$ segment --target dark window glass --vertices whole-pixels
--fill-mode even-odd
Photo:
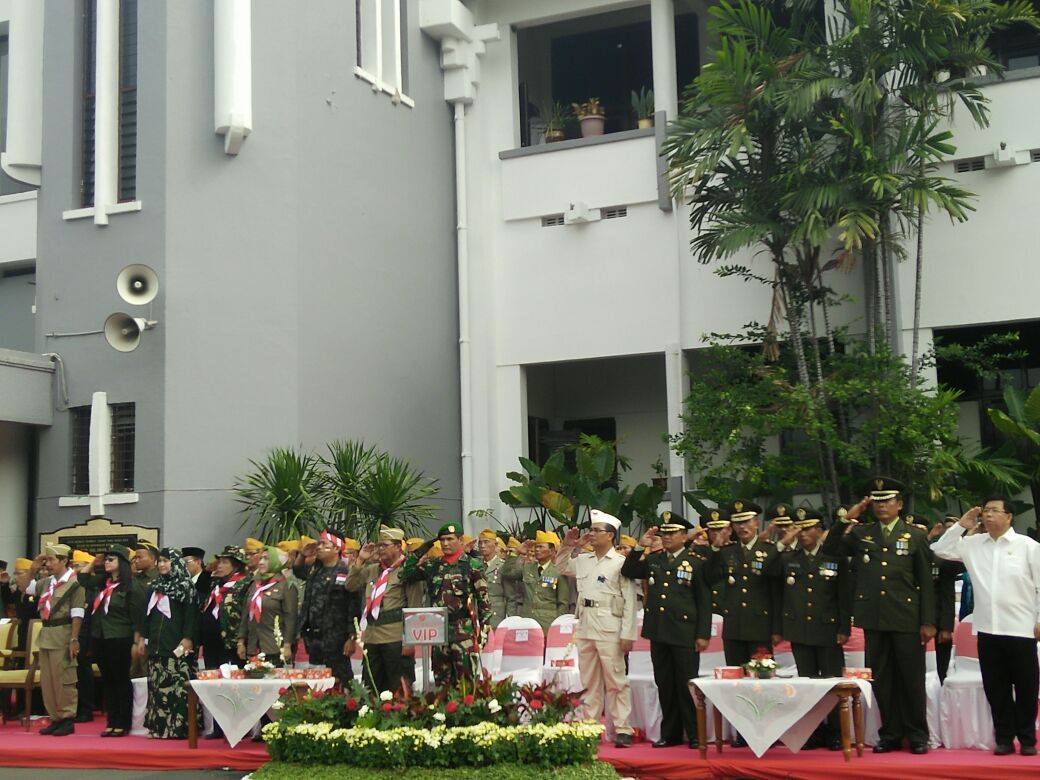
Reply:
[[[91,410],[90,406],[70,408],[71,426],[71,495],[89,495],[89,445]]]
[[[121,0],[120,6],[119,57],[119,153],[118,198],[120,202],[136,200],[137,109],[138,35],[137,0]]]
[[[996,33],[989,39],[989,45],[997,60],[1009,71],[1040,67],[1040,31],[1026,24],[1019,24]],[[1033,0],[1034,9],[1040,13],[1040,0]]]
[[[82,83],[83,102],[82,109],[81,166],[82,172],[81,195],[81,205],[86,208],[94,204],[94,134],[96,43],[96,0],[84,0],[83,29]]]
[[[111,405],[112,444],[111,463],[111,488],[114,493],[134,491],[135,433],[135,403],[124,403]]]

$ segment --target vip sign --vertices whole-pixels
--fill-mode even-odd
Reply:
[[[404,616],[403,641],[404,646],[417,646],[440,645],[446,644],[446,625],[447,621],[446,608],[407,608],[402,611]]]

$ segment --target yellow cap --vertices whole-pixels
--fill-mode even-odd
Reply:
[[[461,542],[465,545],[465,544],[469,544],[475,541],[474,537],[467,534],[463,534],[461,538]]]
[[[345,538],[343,546],[344,551],[350,550],[359,551],[361,547],[360,543],[356,539],[350,538]]]
[[[87,552],[80,550],[75,550],[72,555],[71,559],[73,563],[78,564],[92,563],[94,559],[93,555]]]
[[[406,545],[408,552],[413,552],[421,546],[425,541],[421,538],[417,537],[413,537],[406,540]]]
[[[488,528],[480,531],[478,535],[478,539],[498,539],[497,535],[492,529]]]
[[[633,547],[636,545],[636,540],[634,537],[627,535],[621,535],[620,540],[620,545],[624,546]]]
[[[520,547],[521,543],[514,537],[510,535],[507,546],[510,549],[516,549]]]
[[[280,550],[287,553],[299,550],[301,546],[301,540],[285,540],[277,543],[276,547]]]
[[[436,541],[431,548],[428,554],[429,558],[439,558],[443,557],[443,552],[439,541]]]
[[[254,538],[247,538],[244,545],[245,552],[249,554],[260,552],[264,550],[266,546],[263,542]]]
[[[495,540],[497,549],[500,551],[504,551],[507,549],[506,544],[501,538],[496,536]]]
[[[560,540],[558,536],[555,532],[546,532],[541,530],[537,530],[534,539],[535,543],[541,543],[550,544],[559,547],[560,543]]]
[[[306,535],[301,535],[300,540],[299,539],[301,548],[310,545],[316,545],[318,541]]]
[[[589,544],[582,548],[584,552],[594,552],[594,549],[591,544]]]
[[[25,558],[17,558],[14,562],[14,572],[29,571],[32,565],[32,560]]]

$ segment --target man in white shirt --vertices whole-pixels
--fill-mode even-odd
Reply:
[[[974,588],[973,623],[977,631],[979,659],[984,688],[993,717],[997,756],[1014,753],[1013,740],[1018,737],[1021,755],[1037,755],[1036,723],[1040,670],[1037,657],[1037,642],[1040,638],[1040,543],[1014,531],[1009,503],[1004,497],[994,497],[968,511],[930,547],[938,557],[964,563]]]
[[[605,694],[607,712],[616,728],[616,747],[628,747],[632,742],[632,729],[629,723],[631,711],[631,691],[625,668],[625,655],[631,651],[637,633],[636,618],[637,607],[635,583],[620,574],[626,558],[614,548],[620,520],[599,510],[591,510],[591,530],[583,536],[576,528],[569,529],[563,541],[555,563],[559,575],[575,575],[577,583],[577,610],[578,626],[575,636],[582,685],[585,689],[583,704],[587,718],[598,720],[603,708]],[[593,553],[581,553],[585,544],[591,544]]]

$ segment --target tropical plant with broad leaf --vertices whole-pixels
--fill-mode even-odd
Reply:
[[[1040,507],[1040,386],[1033,388],[1028,394],[1019,388],[1009,383],[1003,389],[1003,398],[1007,411],[994,408],[987,409],[987,413],[994,426],[1009,439],[1009,443],[1014,454],[1024,465],[1031,492],[1034,507]]]
[[[408,534],[423,534],[427,525],[437,519],[437,508],[432,502],[439,492],[437,480],[429,478],[406,460],[386,453],[377,453],[372,459],[367,470],[363,473],[352,491],[344,496],[357,509],[354,519],[344,528],[344,532],[358,539],[376,540],[381,525],[402,529]]]
[[[359,487],[366,474],[370,471],[378,455],[377,449],[360,440],[337,440],[327,444],[328,455],[319,457],[325,470],[322,488],[322,504],[331,527],[342,534],[346,534],[357,525],[362,511],[357,501]]]
[[[274,448],[261,460],[249,460],[253,471],[237,478],[233,489],[244,517],[240,528],[251,524],[255,535],[263,541],[273,544],[281,540],[297,538],[304,534],[315,534],[323,524],[322,509],[322,490],[324,479],[318,459],[312,455],[293,448]]]

